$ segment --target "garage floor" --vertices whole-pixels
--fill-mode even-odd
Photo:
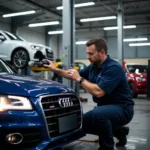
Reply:
[[[148,100],[146,99],[146,95],[139,95],[137,99],[134,99],[135,105],[134,110],[135,108],[135,113],[134,117],[132,121],[128,126],[130,127],[130,132],[128,136],[128,142],[126,146],[124,147],[115,147],[116,150],[150,150],[150,109],[150,100]],[[91,135],[87,135],[81,139],[70,144],[65,146],[63,149],[64,150],[97,150],[99,146],[100,145],[96,142],[94,142],[97,138],[98,140],[97,136]],[[89,94],[81,93],[81,96],[85,98],[88,98],[88,102],[84,102],[82,103],[83,107],[83,111],[85,112],[89,110],[95,106],[95,105],[92,101],[92,99],[90,95]],[[88,141],[92,141],[90,142],[86,142],[86,140]],[[116,139],[115,140],[116,142]]]

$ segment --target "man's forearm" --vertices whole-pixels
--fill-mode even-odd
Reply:
[[[82,87],[89,93],[97,97],[101,97],[105,95],[103,94],[105,94],[103,90],[99,88],[97,84],[92,83],[86,80],[83,80],[85,81],[81,83]]]
[[[56,68],[56,69],[52,71],[58,74],[58,75],[64,77],[68,79],[71,79],[67,72],[67,70],[63,70],[63,69]]]

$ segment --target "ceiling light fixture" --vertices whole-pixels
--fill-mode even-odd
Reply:
[[[116,19],[118,17],[114,16],[108,16],[106,17],[102,17],[90,18],[80,19],[80,22],[87,22],[96,21],[107,20]]]
[[[75,4],[74,7],[76,8],[88,6],[95,5],[95,3],[93,2],[86,2],[88,3],[83,3]],[[55,8],[58,10],[62,10],[63,8],[63,6],[60,6]]]
[[[51,35],[58,34],[63,34],[63,31],[61,30],[57,31],[50,31],[47,33]]]
[[[86,44],[87,41],[77,41],[76,43],[77,45]]]
[[[119,28],[116,26],[112,27],[105,27],[102,29],[107,30],[117,30]],[[126,25],[128,26],[123,26],[123,29],[127,29],[136,28],[136,25]]]
[[[32,11],[27,11],[15,13],[5,14],[3,16],[4,18],[9,17],[19,16],[24,15],[34,14],[36,11],[34,10],[30,10]]]
[[[136,27],[136,25],[128,25],[126,26],[122,27],[125,29],[137,28]]]
[[[150,46],[150,43],[130,43],[129,46]]]
[[[44,26],[55,25],[59,24],[59,21],[53,21],[51,22],[36,23],[34,23],[27,25],[30,27]]]
[[[149,39],[146,38],[134,38],[130,39],[126,39],[122,40],[125,42],[136,41],[145,41]],[[77,45],[86,44],[87,41],[77,41],[76,43]]]
[[[149,39],[147,38],[132,38],[128,39],[124,39],[123,41],[125,42],[138,41],[147,41]]]

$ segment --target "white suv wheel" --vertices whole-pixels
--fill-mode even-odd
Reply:
[[[25,50],[21,49],[19,50],[18,50],[13,53],[12,60],[13,65],[17,68],[22,68],[26,66],[29,60],[29,58],[28,54]]]

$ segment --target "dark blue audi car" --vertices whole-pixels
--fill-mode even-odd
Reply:
[[[33,77],[29,76],[22,76],[16,73],[7,63],[0,59],[0,150],[6,150],[10,149],[21,150],[44,150],[55,149],[78,139],[84,135],[81,128],[82,126],[82,108],[79,99],[73,90],[59,83],[53,81],[37,79]]]

